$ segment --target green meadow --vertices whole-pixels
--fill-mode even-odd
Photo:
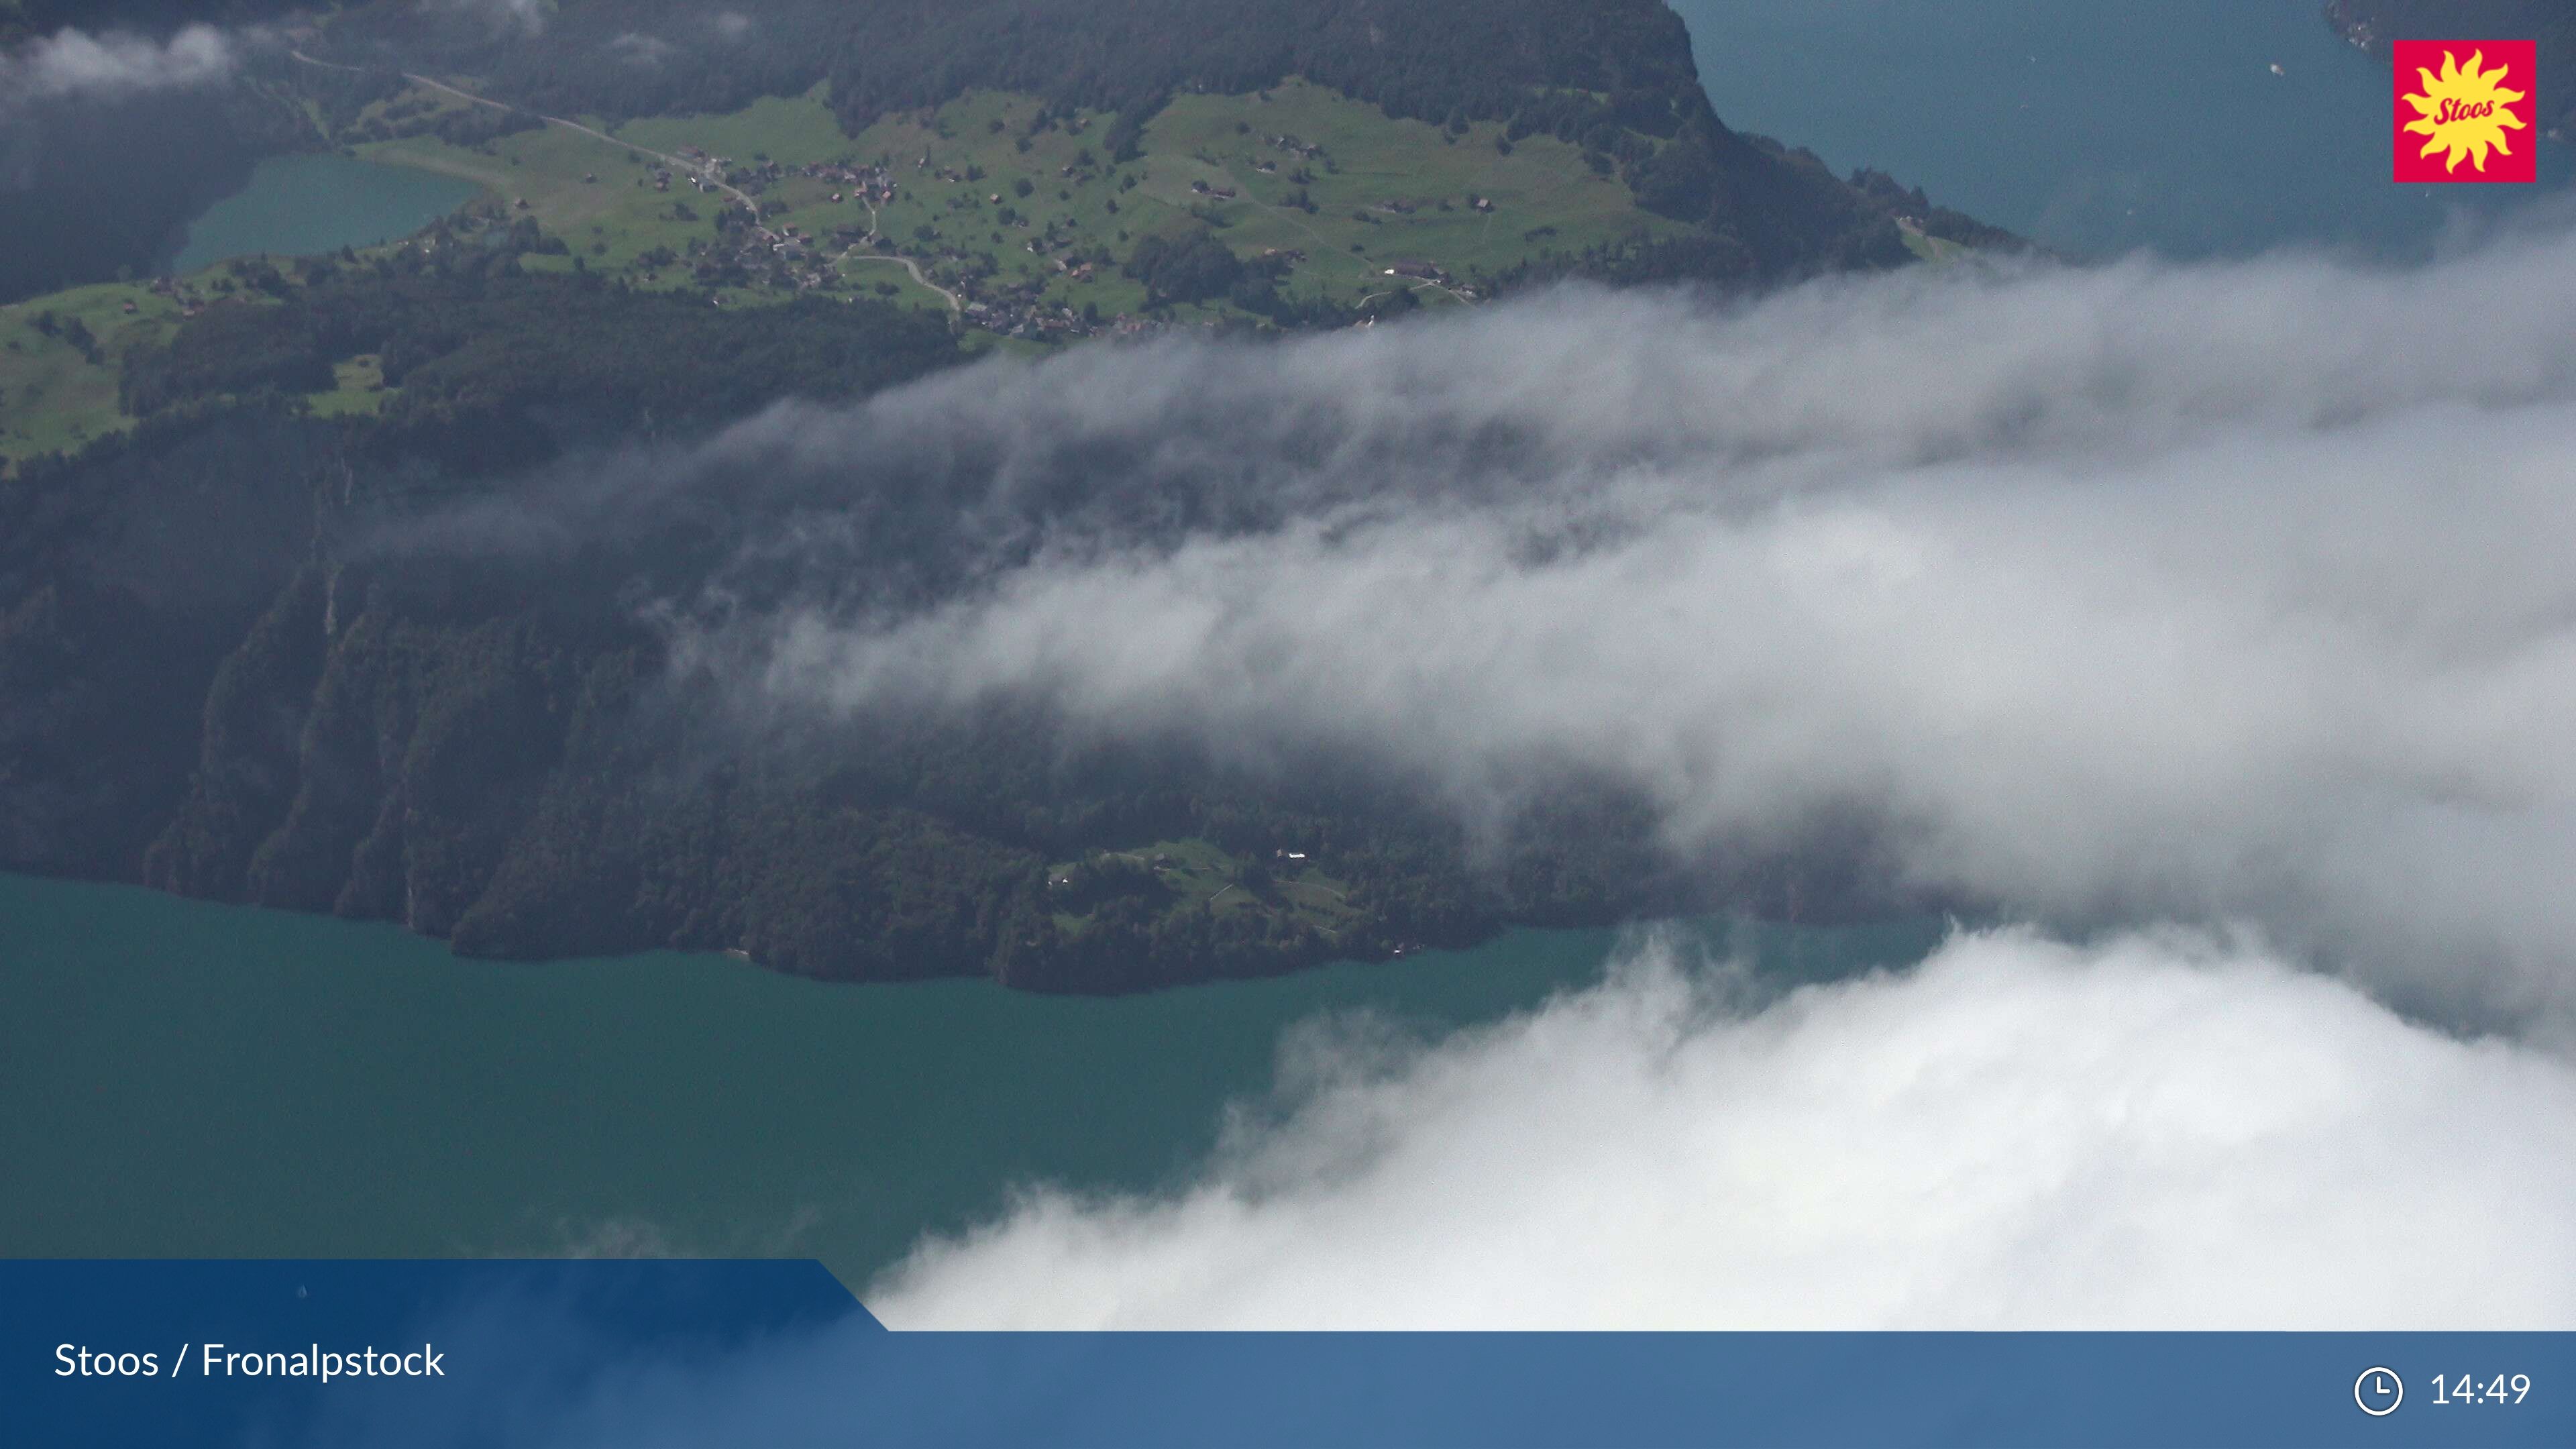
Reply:
[[[610,275],[636,288],[709,290],[724,305],[757,307],[816,287],[948,311],[951,298],[915,280],[905,258],[960,299],[1007,293],[1010,307],[1107,321],[1148,312],[1147,289],[1121,267],[1142,239],[1206,231],[1239,258],[1276,266],[1281,296],[1348,307],[1407,289],[1423,305],[1480,301],[1478,281],[1537,258],[1687,230],[1642,210],[1617,176],[1595,172],[1579,148],[1542,134],[1507,143],[1497,122],[1447,128],[1404,119],[1300,80],[1253,94],[1177,96],[1140,131],[1136,158],[1110,158],[1111,113],[1050,110],[1035,96],[975,91],[936,109],[888,116],[855,136],[843,134],[818,89],[727,114],[581,122],[613,140],[554,124],[463,146],[422,133],[347,147],[349,155],[471,180],[484,224],[533,219],[565,252],[522,257],[524,267]],[[180,318],[180,301],[133,282],[80,288],[0,310],[0,463],[73,448],[134,423],[116,404],[119,361],[128,348],[161,346]],[[795,227],[812,249],[803,263],[701,283],[694,266],[744,249],[717,225],[729,197],[674,170],[668,190],[655,189],[655,170],[689,147],[727,159],[735,175],[776,164],[782,175],[750,181],[767,227]],[[349,359],[312,406],[325,416],[373,411],[386,397],[372,359]],[[431,87],[416,85],[367,109],[356,122],[435,118],[474,103]],[[872,208],[847,182],[795,174],[808,165],[883,166],[897,188],[893,200]],[[176,281],[201,302],[256,294],[238,280],[252,263],[236,261]],[[969,348],[1038,355],[1057,343],[1005,337],[989,312],[967,334]],[[1165,322],[1248,321],[1222,301],[1166,305],[1153,315]],[[1907,229],[1907,243],[1928,262],[1948,261],[1962,249]],[[1438,278],[1392,274],[1398,262],[1438,268]]]

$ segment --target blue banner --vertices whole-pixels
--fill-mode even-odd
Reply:
[[[0,1263],[6,1334],[0,1413],[9,1444],[197,1446],[1198,1445],[2546,1445],[2576,1445],[2576,1333],[913,1334],[888,1332],[817,1264],[788,1262],[50,1262]]]

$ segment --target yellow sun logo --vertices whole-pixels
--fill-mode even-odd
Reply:
[[[2514,155],[2507,132],[2529,128],[2507,108],[2527,95],[2501,85],[2510,68],[2501,64],[2492,71],[2483,71],[2484,51],[2473,51],[2465,67],[2446,49],[2438,77],[2428,67],[2417,67],[2423,91],[2402,97],[2419,115],[2401,129],[2429,137],[2418,154],[2427,157],[2447,150],[2446,170],[2456,170],[2463,158],[2472,160],[2477,170],[2485,172],[2490,150],[2501,157]]]

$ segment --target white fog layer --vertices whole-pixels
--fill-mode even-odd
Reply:
[[[2564,1061],[2500,1042],[2465,1043],[2407,1024],[2349,987],[2230,945],[2138,936],[2083,950],[2005,932],[1959,937],[1913,972],[1804,991],[1753,1015],[1732,1011],[1658,945],[1633,954],[1604,986],[1409,1056],[1317,1037],[1290,1052],[1296,1099],[1284,1122],[1243,1129],[1198,1182],[1172,1197],[1096,1201],[1041,1194],[967,1240],[930,1242],[863,1297],[890,1327],[1648,1329],[2565,1328],[2576,1324],[2576,1074]]]

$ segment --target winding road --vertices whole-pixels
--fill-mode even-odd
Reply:
[[[918,284],[942,296],[947,302],[952,312],[963,312],[963,303],[959,295],[930,280],[918,263],[907,257],[880,254],[854,255],[856,248],[852,247],[836,258],[836,262],[859,261],[895,262],[901,264]]]

